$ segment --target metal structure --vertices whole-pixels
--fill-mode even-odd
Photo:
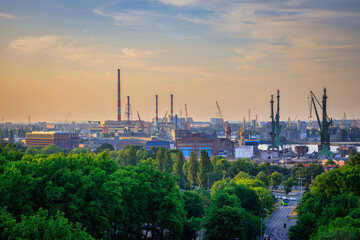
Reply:
[[[333,125],[332,119],[329,118],[327,114],[327,101],[326,88],[324,88],[323,99],[321,105],[320,103],[312,91],[311,90],[308,99],[309,106],[310,110],[310,117],[311,119],[312,109],[313,106],[315,112],[320,130],[320,135],[321,141],[319,147],[318,145],[319,152],[318,157],[319,155],[319,159],[323,156],[328,156],[331,160],[332,158],[332,153],[330,150],[330,141],[329,126]],[[316,102],[318,105],[322,110],[322,123],[321,121],[316,106]]]
[[[158,95],[156,95],[156,113],[155,124],[158,124]]]
[[[130,120],[131,122],[132,116],[131,107],[130,100],[130,96],[127,96],[127,100],[126,109],[125,116],[129,122]]]
[[[143,133],[145,132],[145,128],[144,123],[141,119],[138,111],[137,110],[137,114],[139,122],[140,125]]]
[[[270,133],[271,139],[271,144],[272,145],[268,146],[268,150],[273,150],[277,149],[279,152],[280,146],[283,148],[283,145],[280,140],[281,127],[280,126],[280,114],[279,116],[280,108],[280,99],[279,90],[277,90],[277,109],[275,119],[274,118],[274,110],[273,103],[274,105],[273,95],[271,95],[271,102],[270,100],[271,106],[271,126],[272,128]]]
[[[118,86],[117,93],[118,97],[117,108],[117,121],[121,121],[121,101],[120,86],[120,69],[118,69]]]
[[[185,103],[185,110],[186,116],[187,130],[191,131],[190,130],[190,125],[188,117],[187,106]]]
[[[225,133],[225,138],[231,140],[231,130],[229,126],[228,121],[224,121],[223,116],[221,110],[217,101],[216,102],[216,103],[219,113],[221,119],[223,124],[223,126]]]
[[[161,123],[157,125],[158,129],[158,135],[160,135],[161,130],[166,119],[168,112],[166,112],[163,119],[162,119]]]
[[[172,124],[173,122],[173,94],[171,94],[171,117],[170,120]]]

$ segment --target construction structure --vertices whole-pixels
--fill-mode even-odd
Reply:
[[[270,100],[271,106],[271,130],[270,134],[271,138],[271,145],[268,146],[268,150],[275,150],[275,148],[278,152],[281,145],[281,149],[283,145],[280,140],[281,127],[280,126],[280,117],[279,113],[280,109],[280,99],[279,90],[277,90],[277,109],[275,119],[274,118],[274,109],[273,105],[274,105],[273,95],[271,95],[271,102]]]
[[[327,114],[327,101],[326,88],[324,88],[323,99],[321,105],[320,103],[312,91],[310,91],[310,93],[308,97],[308,102],[310,110],[310,119],[312,116],[312,109],[313,107],[317,118],[317,120],[320,130],[320,144],[318,147],[319,152],[318,155],[319,159],[321,159],[321,156],[326,156],[331,159],[332,159],[332,153],[330,150],[330,139],[329,128],[332,124],[332,119],[329,118]],[[317,104],[322,110],[322,122],[321,122],[316,105]]]
[[[217,101],[216,102],[216,103],[220,117],[222,121],[224,130],[225,132],[225,138],[231,140],[231,130],[229,126],[228,121],[224,121],[224,120],[221,110]]]

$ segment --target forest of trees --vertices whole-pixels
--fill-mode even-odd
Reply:
[[[304,195],[298,208],[298,219],[297,224],[290,229],[289,236],[291,240],[303,239],[318,240],[322,239],[345,240],[356,240],[360,239],[360,153],[355,156],[351,157],[348,164],[344,166],[322,174],[316,178],[310,192]]]
[[[283,167],[266,164],[252,164],[248,158],[229,162],[226,158],[215,156],[211,160],[206,151],[201,151],[199,159],[194,151],[186,162],[181,151],[161,148],[144,149],[140,146],[129,145],[116,152],[111,145],[102,145],[93,152],[89,149],[75,149],[71,151],[64,151],[52,145],[43,148],[37,147],[24,148],[17,145],[9,145],[5,148],[0,148],[0,226],[1,238],[10,239],[26,238],[35,239],[45,235],[49,239],[61,237],[72,239],[194,239],[201,233],[206,239],[235,239],[256,239],[260,234],[261,225],[259,216],[272,208],[275,200],[268,187],[276,188],[283,182],[285,187],[296,185],[299,171],[301,176],[309,180],[322,172],[315,165],[308,168],[300,166],[292,171]]]

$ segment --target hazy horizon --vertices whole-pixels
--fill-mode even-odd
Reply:
[[[347,119],[359,119],[360,87],[360,2],[353,0],[339,1],[335,0],[247,1],[190,0],[128,1],[8,1],[0,0],[0,117],[4,117],[4,122],[27,122],[29,114],[32,122],[47,121],[65,121],[69,113],[68,121],[107,120],[116,120],[117,78],[117,68],[121,69],[122,115],[124,119],[126,97],[131,96],[132,118],[137,120],[137,110],[144,121],[155,117],[155,95],[159,94],[159,117],[163,117],[166,111],[170,112],[170,94],[174,94],[174,113],[185,116],[184,103],[188,106],[189,115],[197,121],[208,121],[217,114],[216,100],[220,106],[225,120],[236,121],[248,120],[248,111],[250,107],[252,119],[257,115],[259,121],[268,121],[270,117],[270,95],[276,95],[276,90],[280,89],[280,121],[299,119],[308,121],[309,113],[307,98],[311,89],[321,102],[324,87],[327,88],[329,118],[342,119],[345,111]]]

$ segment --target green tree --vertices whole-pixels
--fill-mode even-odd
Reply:
[[[270,185],[270,181],[268,177],[265,173],[265,172],[262,171],[260,172],[256,175],[256,179],[258,179],[263,182],[266,187],[269,187]]]
[[[206,230],[205,235],[206,239],[254,239],[258,233],[255,226],[261,224],[258,218],[248,213],[241,207],[240,202],[234,195],[231,195],[223,191],[219,191],[214,195],[212,200],[210,209],[206,217],[205,223],[204,225]]]
[[[295,183],[293,179],[294,178],[288,178],[285,182],[284,184],[285,194],[289,194],[292,190],[292,186],[293,187]]]
[[[20,222],[13,226],[7,239],[93,239],[82,227],[80,223],[72,224],[74,223],[69,223],[68,219],[64,217],[64,213],[59,212],[54,216],[48,216],[48,211],[40,209],[35,215],[28,217],[23,216]]]
[[[51,145],[49,145],[41,149],[41,153],[43,153],[47,155],[49,155],[59,153],[63,153],[64,151],[64,150],[60,148],[53,144]]]
[[[125,155],[126,153],[125,161],[125,165],[136,166],[137,164],[137,160],[136,151],[134,147],[132,146],[134,145],[130,145],[127,150],[126,148],[125,151]]]
[[[197,174],[198,178],[198,182],[201,187],[205,189],[210,189],[210,185],[209,178],[213,170],[213,166],[212,165],[208,154],[207,151],[203,150],[201,150],[200,153],[199,170]]]
[[[179,151],[176,155],[176,160],[173,166],[173,171],[175,175],[179,177],[179,187],[183,189],[185,186],[185,175],[183,170],[184,164],[184,159],[183,155],[181,151]]]
[[[110,144],[108,143],[104,143],[102,144],[96,148],[94,152],[97,153],[99,153],[105,150],[112,151],[114,151],[114,147]]]
[[[271,179],[272,185],[276,190],[281,183],[282,181],[282,175],[276,171],[271,174]]]
[[[197,184],[197,173],[199,168],[199,164],[196,153],[193,150],[190,154],[190,157],[187,164],[187,171],[186,176],[190,183],[192,188],[194,188]]]

